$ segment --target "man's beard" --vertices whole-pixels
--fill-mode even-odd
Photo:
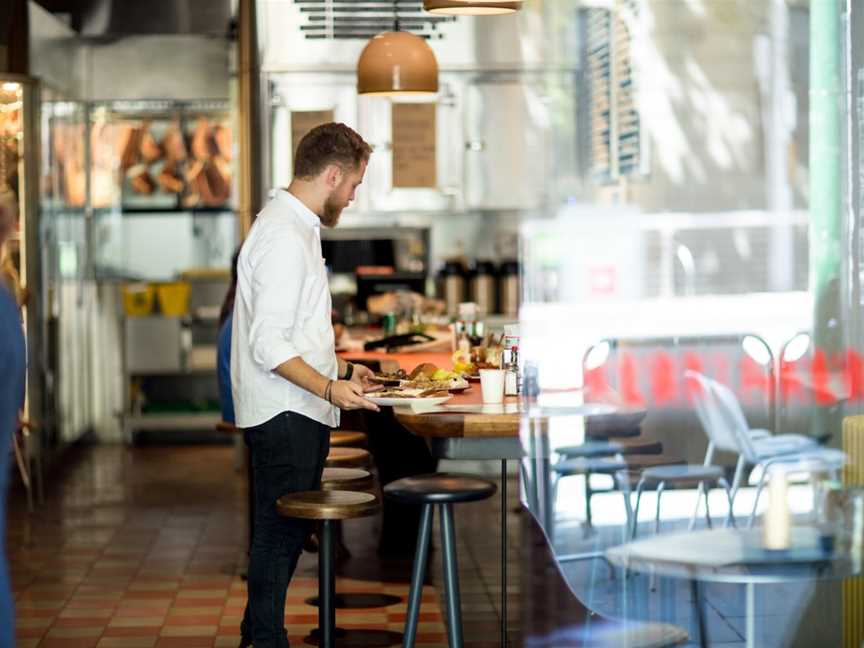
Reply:
[[[332,195],[325,200],[322,214],[320,216],[321,223],[326,227],[334,227],[338,224],[343,208],[337,204]]]

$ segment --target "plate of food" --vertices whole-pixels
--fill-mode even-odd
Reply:
[[[432,390],[413,388],[403,388],[393,388],[365,395],[366,399],[380,406],[409,406],[420,403],[431,406],[440,404],[445,402],[451,398],[450,393],[446,391]]]
[[[471,388],[468,382],[460,373],[439,368],[430,363],[424,363],[415,368],[401,383],[402,388],[446,391],[451,392],[460,392]]]

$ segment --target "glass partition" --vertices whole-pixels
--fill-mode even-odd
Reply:
[[[569,55],[579,63],[576,144],[582,180],[566,199],[549,204],[542,219],[523,219],[520,234],[522,281],[519,348],[522,377],[523,502],[539,522],[575,595],[600,617],[681,625],[697,643],[706,608],[711,641],[747,641],[754,645],[804,645],[817,635],[824,644],[858,643],[852,580],[861,568],[861,536],[851,535],[853,521],[826,523],[826,500],[854,496],[860,460],[857,414],[864,396],[860,319],[858,164],[860,157],[860,7],[836,2],[804,3],[622,2],[577,10],[567,18],[549,8],[545,18],[576,25],[580,37]],[[772,545],[781,519],[789,519],[781,554]]]

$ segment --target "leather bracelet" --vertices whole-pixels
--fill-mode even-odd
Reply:
[[[333,379],[329,380],[327,386],[325,387],[324,396],[325,400],[332,404],[331,395],[332,388],[333,384]]]
[[[346,372],[344,377],[342,378],[345,380],[350,380],[353,374],[354,369],[354,365],[350,362],[346,362]]]

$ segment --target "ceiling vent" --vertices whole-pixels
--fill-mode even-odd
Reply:
[[[293,0],[306,20],[300,28],[306,39],[328,40],[333,39],[358,39],[367,40],[379,33],[390,31],[406,31],[426,39],[442,39],[445,35],[438,28],[442,23],[453,22],[457,18],[431,15],[424,11],[422,0]]]

